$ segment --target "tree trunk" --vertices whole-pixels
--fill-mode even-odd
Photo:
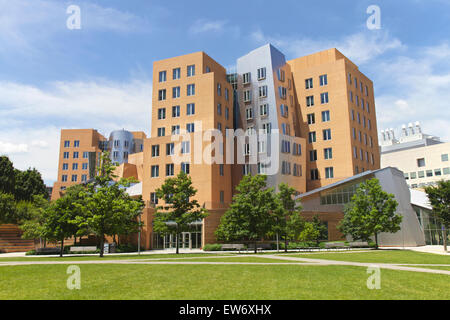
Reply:
[[[64,238],[62,238],[61,242],[60,253],[60,257],[63,257],[64,243]]]
[[[104,253],[104,235],[102,235],[100,241],[100,257],[103,257]]]
[[[286,254],[288,252],[287,248],[288,250],[288,244],[287,233],[285,236],[285,250],[284,250]]]
[[[257,245],[255,240],[254,245],[254,253],[257,254]]]
[[[444,251],[447,252],[447,231],[445,227],[443,227],[443,241]]]
[[[378,246],[378,236],[376,232],[375,235],[375,249],[378,250],[379,249]]]
[[[176,254],[179,254],[179,234],[177,229],[176,233],[177,231],[175,239],[176,243]]]

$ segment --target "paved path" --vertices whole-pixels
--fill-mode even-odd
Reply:
[[[186,261],[193,259],[209,259],[213,260],[216,258],[231,258],[228,256],[219,256],[199,257],[167,258],[152,259],[112,260],[101,260],[59,261],[18,261],[0,262],[0,266],[40,265],[50,265],[55,264],[60,265],[103,264],[130,264],[153,265],[273,265],[326,266],[332,265],[343,266],[371,267],[375,266],[386,269],[405,271],[418,272],[437,274],[450,275],[450,271],[445,270],[421,268],[416,266],[446,266],[450,267],[450,265],[441,264],[437,265],[429,264],[397,264],[375,263],[367,263],[318,259],[305,258],[276,255],[258,255],[256,257],[261,258],[280,260],[286,260],[290,262],[277,262],[270,263],[258,262],[244,262],[190,261]],[[238,256],[231,256],[234,258],[239,257],[243,258],[248,257],[255,257],[254,255],[242,255]]]

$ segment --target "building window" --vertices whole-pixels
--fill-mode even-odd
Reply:
[[[260,86],[259,89],[259,96],[260,98],[264,98],[267,97],[267,87],[265,84],[264,86]]]
[[[192,133],[195,132],[195,127],[194,123],[189,123],[186,125],[186,129],[188,133]]]
[[[310,125],[315,124],[315,115],[313,112],[312,114],[308,114],[307,117],[307,121],[309,126]]]
[[[262,104],[264,105],[260,105],[260,115],[262,116],[266,116],[268,113],[268,104]]]
[[[159,137],[165,136],[165,129],[163,126],[162,128],[158,128],[157,131],[158,138]]]
[[[316,141],[316,132],[309,132],[308,135],[308,139],[309,143],[317,142]]]
[[[307,107],[315,106],[314,105],[314,96],[307,96],[306,99],[306,103]]]
[[[190,174],[190,164],[188,163],[182,162],[181,165],[181,171],[187,174]]]
[[[448,154],[442,154],[441,157],[441,161],[444,162],[448,162],[449,161]]]
[[[263,68],[259,68],[257,71],[258,80],[262,80],[266,78],[266,69],[264,66]]]
[[[176,125],[172,126],[172,133],[170,134],[175,135],[179,135],[180,133],[180,125]]]
[[[443,168],[443,174],[446,175],[450,175],[450,167],[445,167],[447,168]]]
[[[266,172],[266,166],[263,164],[259,162],[257,164],[258,174],[265,174]]]
[[[249,164],[244,164],[243,167],[243,175],[246,175],[251,174],[251,169]]]
[[[90,152],[85,152],[87,151],[83,152],[83,157],[84,159],[88,159],[89,153]]]
[[[291,174],[291,168],[290,163],[286,161],[282,161],[282,174],[289,175]]]
[[[174,155],[174,143],[169,143],[167,144],[166,145],[166,154],[167,156],[171,156]]]
[[[250,73],[247,73],[243,74],[243,84],[246,84],[250,83],[251,79],[251,75]]]
[[[220,203],[224,203],[224,191],[220,191]]]
[[[322,122],[326,122],[330,121],[330,111],[326,110],[328,111],[323,111],[322,114]]]
[[[195,84],[191,84],[187,85],[187,96],[191,96],[195,95]]]
[[[301,145],[302,144],[293,143],[293,155],[300,156],[302,154]]]
[[[245,90],[244,93],[244,102],[251,102],[251,91],[249,90]]]
[[[179,117],[180,117],[180,106],[173,106],[172,109],[172,117],[176,118]]]
[[[302,166],[298,164],[294,164],[293,167],[293,175],[297,177],[301,177],[302,175]]]
[[[63,158],[66,159],[70,158],[69,157],[69,152],[64,152],[63,154]]]
[[[272,133],[271,132],[271,123],[264,123],[262,124],[263,132],[264,132],[268,134]]]
[[[281,143],[281,152],[284,153],[291,153],[290,148],[290,141],[284,140],[282,140]]]
[[[67,175],[62,175],[62,180],[61,178],[62,182],[67,182]]]
[[[195,104],[193,103],[189,103],[191,104],[187,104],[187,115],[194,115],[195,113]]]
[[[325,168],[325,177],[326,179],[330,179],[334,178],[334,168],[332,167],[329,167]]]
[[[159,108],[158,111],[158,120],[162,120],[166,118],[166,109],[164,108]]]
[[[158,96],[158,100],[161,101],[166,100],[166,89],[161,89],[160,91],[159,89]]]
[[[281,99],[286,99],[287,93],[287,89],[284,87],[280,86],[279,89],[279,95]]]
[[[181,74],[181,70],[180,68],[177,68],[173,69],[173,80],[181,79],[180,78]]]
[[[266,153],[267,149],[266,151],[266,142],[264,141],[258,141],[258,153]]]
[[[77,182],[77,175],[72,175],[71,181],[73,182]]]
[[[80,143],[80,141],[79,140],[75,140],[74,143],[74,147],[79,147]]]
[[[82,170],[87,170],[88,168],[88,163],[83,163],[82,166]]]
[[[227,106],[225,109],[225,119],[228,120],[229,118],[229,109]]]
[[[167,72],[165,71],[160,71],[159,74],[159,82],[165,82],[167,79]]]
[[[217,92],[218,96],[221,96],[221,85],[219,82],[217,85]]]
[[[177,87],[173,87],[172,89],[173,93],[172,98],[179,98],[180,96],[180,88],[178,85]]]
[[[191,65],[187,66],[187,76],[190,77],[195,75],[195,65]]]
[[[331,129],[327,129],[323,130],[323,139],[324,141],[331,140]]]
[[[65,141],[64,142],[64,147],[66,148],[70,147],[70,142],[71,141],[67,140]]]
[[[87,180],[87,175],[85,174],[84,173],[81,177],[81,181],[84,182],[88,181]]]
[[[219,172],[220,176],[224,176],[224,166],[225,165],[221,164],[219,166]]]
[[[225,88],[225,98],[228,102],[229,98],[229,92],[228,88]]]
[[[324,92],[326,93],[321,93],[321,104],[327,104],[329,101],[328,92]]]
[[[253,118],[253,110],[250,106],[250,108],[247,108],[246,111],[246,119],[248,120],[252,120]]]
[[[72,170],[78,170],[78,163],[73,163],[72,166]]]
[[[158,165],[154,165],[152,166],[151,167],[151,177],[154,178],[159,177],[159,167]]]
[[[68,170],[68,164],[67,163],[63,163],[62,170]]]
[[[328,85],[327,74],[323,75],[322,75],[319,77],[320,81],[320,86],[324,86]]]
[[[156,194],[157,193],[152,192],[154,193],[150,193],[150,199],[151,203],[156,205],[157,203],[158,205],[158,198]]]
[[[319,173],[318,169],[312,169],[311,171],[310,169],[311,180],[319,180]]]
[[[317,150],[310,150],[310,161],[312,162],[317,161]]]
[[[417,159],[417,166],[420,167],[425,167],[425,159],[423,158],[419,158],[421,159]]]
[[[77,152],[73,152],[73,157],[74,159],[78,159],[79,157],[79,153]]]
[[[281,69],[278,69],[277,73],[278,77],[278,80],[282,82],[286,81],[285,80],[285,71]]]
[[[181,154],[189,154],[190,152],[190,142],[188,141],[183,141],[181,144]]]
[[[305,89],[312,89],[313,87],[313,79],[311,78],[307,79],[305,81]]]
[[[441,176],[442,174],[442,173],[441,169],[435,169],[434,171],[434,175],[437,176]]]
[[[329,160],[332,159],[332,148],[325,148],[324,151],[324,158],[325,160]]]
[[[281,116],[287,118],[288,116],[288,106],[283,104],[281,105],[280,106],[280,112]]]
[[[174,176],[174,164],[166,164],[166,176]]]

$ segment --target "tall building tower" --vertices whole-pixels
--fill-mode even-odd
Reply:
[[[294,90],[290,66],[286,62],[284,55],[272,45],[268,44],[250,52],[237,60],[238,89],[239,117],[238,126],[244,129],[250,138],[245,148],[248,162],[243,167],[243,174],[267,174],[268,186],[276,187],[281,183],[286,183],[301,193],[306,191],[305,166],[305,139],[301,137],[298,122],[299,116],[296,107]],[[257,141],[252,141],[251,137],[256,137]]]
[[[153,69],[152,129],[151,138],[144,140],[144,174],[142,195],[149,211],[146,217],[152,218],[152,207],[159,204],[155,192],[167,178],[175,176],[182,170],[192,177],[193,185],[198,191],[196,197],[200,204],[211,213],[207,218],[192,226],[192,231],[184,233],[181,247],[198,248],[204,243],[215,241],[214,232],[219,223],[220,217],[232,200],[232,187],[231,176],[232,164],[216,163],[211,159],[211,155],[224,159],[226,155],[225,145],[226,139],[221,140],[221,136],[225,137],[225,130],[233,128],[233,103],[232,86],[228,83],[226,69],[203,52],[191,54],[154,62]],[[147,247],[160,248],[175,247],[175,240],[173,236],[162,236],[152,233],[150,221],[145,221],[144,242]]]
[[[98,155],[102,151],[101,147],[107,139],[94,129],[62,129],[61,133],[58,172],[58,177],[53,187],[51,199],[54,200],[60,197],[62,193],[67,187],[84,182],[95,176],[95,171]]]
[[[300,135],[307,139],[306,155],[307,165],[307,191],[312,190],[338,181],[368,170],[380,169],[380,156],[378,142],[376,117],[373,85],[372,81],[359,71],[358,67],[336,49],[330,49],[286,62],[291,68],[296,97],[296,101],[300,116]]]

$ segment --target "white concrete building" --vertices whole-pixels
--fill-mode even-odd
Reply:
[[[408,126],[403,126],[400,137],[397,140],[393,129],[385,130],[381,132],[380,146],[381,150],[381,168],[394,167],[402,171],[409,187],[415,189],[431,185],[440,180],[446,180],[450,179],[450,163],[449,159],[450,151],[450,143],[440,142],[440,138],[422,133],[420,125],[418,121],[414,126],[411,122]]]

